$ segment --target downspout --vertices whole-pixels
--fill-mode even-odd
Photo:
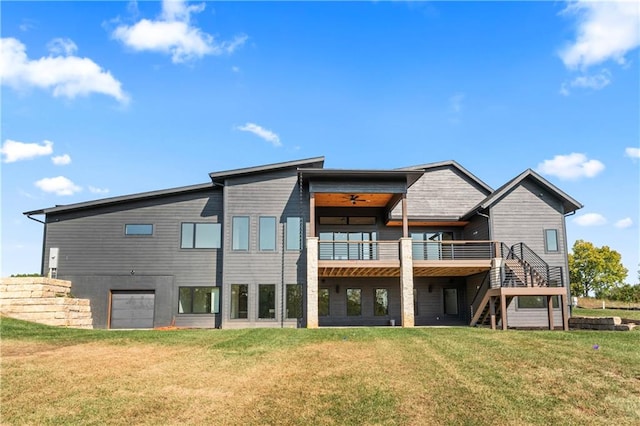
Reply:
[[[29,214],[26,214],[27,218],[44,225],[43,230],[42,244],[41,265],[41,269],[40,274],[41,276],[45,276],[44,271],[45,257],[46,249],[46,239],[47,223],[44,221],[37,219],[33,217]]]

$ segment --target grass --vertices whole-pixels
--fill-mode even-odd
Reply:
[[[614,316],[640,321],[640,310],[607,309],[587,308],[573,308],[572,314],[576,316],[586,316],[605,317],[609,317]]]
[[[3,318],[0,325],[2,378],[0,411],[2,424],[243,424],[326,425],[377,424],[383,425],[464,424],[640,424],[640,332],[544,331],[495,331],[465,327],[455,328],[360,328],[305,330],[287,329],[133,331],[79,330],[54,328]]]

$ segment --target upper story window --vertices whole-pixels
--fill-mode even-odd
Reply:
[[[545,239],[545,252],[559,252],[558,235],[557,229],[545,229],[544,233]]]
[[[286,250],[294,250],[299,251],[301,248],[301,225],[302,221],[300,217],[288,217],[286,220]]]
[[[148,236],[153,235],[153,224],[125,224],[125,235],[130,236]]]
[[[259,217],[259,251],[276,251],[276,217]]]
[[[232,250],[244,251],[248,251],[249,247],[249,217],[243,216],[232,217]]]
[[[186,249],[202,249],[221,248],[221,224],[217,223],[182,223],[181,248]]]

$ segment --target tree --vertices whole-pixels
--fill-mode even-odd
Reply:
[[[621,256],[616,250],[611,250],[608,246],[596,247],[592,243],[582,240],[577,240],[574,244],[572,249],[573,253],[568,255],[569,269],[572,294],[579,296],[587,297],[590,293],[594,293],[596,297],[601,297],[606,296],[609,291],[626,279],[628,271],[621,263]]]

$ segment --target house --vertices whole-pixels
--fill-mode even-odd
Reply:
[[[146,328],[170,325],[209,328],[358,326],[481,325],[496,327],[567,327],[569,291],[565,218],[583,206],[530,169],[495,190],[453,160],[389,170],[342,170],[324,168],[323,157],[210,173],[208,183],[47,208],[23,213],[44,224],[42,273],[73,282],[73,295],[90,299],[95,328]]]

